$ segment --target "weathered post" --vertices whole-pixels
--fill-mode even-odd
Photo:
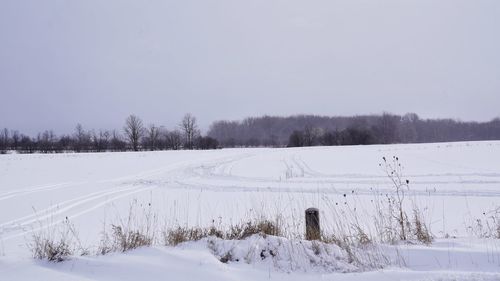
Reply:
[[[305,211],[306,233],[306,240],[320,240],[320,227],[319,214],[319,210],[316,208],[309,208]]]

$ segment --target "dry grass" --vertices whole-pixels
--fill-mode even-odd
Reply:
[[[111,224],[111,229],[107,229],[105,223],[102,231],[100,244],[98,248],[97,253],[102,255],[116,251],[124,252],[141,247],[154,245],[157,223],[157,215],[151,210],[151,203],[146,206],[139,205],[135,202],[130,205],[128,216],[124,219],[122,218],[118,218],[118,223],[114,224]]]
[[[137,230],[124,228],[121,226],[112,225],[112,230],[116,249],[123,252],[134,249],[144,246],[151,246],[153,241],[154,237],[147,232],[141,232],[141,230]]]
[[[404,177],[403,172],[404,169],[397,156],[393,156],[390,161],[383,156],[383,163],[379,164],[393,185],[394,191],[392,195],[386,195],[386,198],[377,202],[377,217],[374,219],[378,222],[379,232],[381,234],[382,242],[388,242],[393,243],[400,241],[416,240],[425,244],[431,244],[433,237],[429,228],[424,219],[424,214],[415,202],[415,198],[409,197],[408,194],[410,191],[410,181]],[[413,216],[409,216],[405,209],[405,200],[410,200],[413,207]]]
[[[472,222],[469,222],[467,228],[469,235],[482,238],[491,238],[500,239],[500,207],[488,211],[484,211],[480,217],[472,219]]]
[[[166,245],[175,246],[181,243],[189,241],[197,241],[203,238],[209,236],[205,229],[199,228],[193,228],[177,227],[177,228],[164,231],[163,233],[164,239]]]
[[[32,253],[32,255],[35,259],[46,260],[52,262],[61,262],[67,259],[76,252],[77,248],[81,249],[81,255],[85,255],[89,252],[82,247],[76,231],[73,225],[67,218],[62,224],[52,228],[45,228],[41,222],[40,224],[40,228],[32,233],[32,239],[28,246]]]
[[[47,260],[53,262],[60,262],[65,260],[74,253],[70,250],[70,245],[66,239],[62,238],[58,240],[53,240],[49,238],[42,236],[38,235],[34,235],[32,244],[31,248],[34,259]]]
[[[244,223],[233,225],[225,230],[217,229],[214,225],[208,228],[192,227],[191,228],[178,226],[174,228],[165,230],[163,234],[165,245],[174,246],[187,241],[197,241],[207,237],[215,237],[228,240],[242,240],[255,234],[278,236],[283,236],[284,230],[281,224],[277,223],[278,219],[274,222],[266,219],[261,219],[256,221],[251,221]]]
[[[285,230],[283,229],[283,225],[279,223],[280,219],[276,219],[274,222],[266,219],[262,219],[257,221],[252,221],[242,224],[230,227],[230,231],[226,232],[224,238],[232,240],[241,240],[246,238],[252,235],[257,234],[276,236],[284,236]]]
[[[419,210],[419,209],[415,208],[413,214],[414,214],[413,229],[413,233],[416,239],[422,243],[428,245],[432,243],[433,239],[433,238],[428,229],[426,224],[424,223],[422,218],[422,214]]]

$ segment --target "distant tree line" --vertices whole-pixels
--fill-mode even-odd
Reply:
[[[331,117],[308,115],[299,115],[287,117],[276,117],[268,116],[247,118],[241,121],[216,121],[210,127],[206,136],[202,136],[198,127],[196,118],[190,114],[186,114],[175,129],[171,130],[152,124],[145,126],[139,116],[131,115],[126,119],[122,130],[86,130],[79,123],[72,134],[57,136],[50,129],[40,133],[35,137],[27,136],[16,131],[6,129],[0,130],[0,154],[10,150],[25,153],[89,152],[198,149],[212,149],[224,147],[285,147],[316,146],[408,143],[489,140],[500,140],[500,117],[487,122],[466,122],[450,119],[421,119],[417,114],[411,113],[400,115],[385,113],[380,115],[369,115],[346,117]]]
[[[269,147],[331,145],[382,144],[401,143],[445,142],[452,141],[500,140],[500,119],[496,118],[488,122],[466,122],[450,119],[421,119],[416,113],[410,113],[403,115],[385,113],[380,115],[369,115],[346,117],[329,117],[309,115],[300,115],[288,117],[275,117],[269,116],[248,118],[241,121],[217,121],[212,124],[207,135],[218,140],[222,147],[253,147],[264,146]]]
[[[84,152],[125,151],[199,149],[217,149],[219,145],[216,139],[206,136],[202,136],[199,131],[196,118],[190,114],[186,114],[179,124],[178,128],[170,131],[161,126],[157,126],[153,124],[145,126],[140,118],[134,115],[127,117],[123,130],[101,130],[97,131],[93,130],[85,130],[81,124],[77,124],[73,134],[57,136],[52,130],[47,130],[38,134],[35,138],[21,133],[15,130],[4,129],[0,131],[0,153],[4,153],[8,151],[16,151],[20,153],[33,153]]]

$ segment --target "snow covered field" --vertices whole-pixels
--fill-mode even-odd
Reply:
[[[213,151],[182,151],[123,153],[32,155],[0,155],[0,280],[259,280],[263,279],[298,280],[500,280],[500,240],[484,237],[500,203],[500,142],[459,142],[451,143],[298,148],[288,149],[228,149]],[[324,232],[328,232],[334,215],[353,209],[368,228],[372,229],[373,199],[391,193],[395,190],[379,165],[384,157],[398,156],[404,168],[404,176],[410,180],[409,199],[421,207],[431,231],[436,238],[432,245],[380,245],[386,256],[398,255],[404,263],[375,270],[353,273],[327,272],[306,267],[295,270],[258,259],[253,263],[238,262],[222,263],[205,247],[206,241],[191,242],[175,247],[158,246],[102,256],[91,255],[56,264],[34,261],[28,247],[32,231],[52,227],[68,219],[75,225],[82,243],[91,248],[98,244],[104,223],[126,216],[131,205],[153,209],[159,216],[159,227],[178,226],[217,226],[221,228],[259,216],[282,217],[289,237],[301,238],[304,231],[303,211],[309,207],[319,207]],[[240,242],[240,247],[252,248],[260,243],[281,243],[272,239],[258,242],[251,239]]]

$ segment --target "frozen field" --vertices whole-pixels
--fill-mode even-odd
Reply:
[[[179,151],[124,153],[29,155],[0,155],[0,280],[194,280],[259,280],[263,279],[292,280],[434,280],[500,280],[500,239],[483,238],[476,222],[487,223],[500,205],[500,142],[459,142],[452,143],[297,148],[289,149],[228,149],[213,151]],[[408,201],[419,205],[436,240],[431,246],[415,245],[401,245],[396,250],[386,245],[388,253],[396,251],[404,258],[405,264],[398,267],[392,266],[382,270],[359,273],[322,273],[302,271],[286,273],[265,264],[221,263],[197,242],[175,248],[159,246],[106,256],[77,257],[57,265],[33,261],[27,246],[32,231],[53,226],[68,218],[77,228],[82,242],[90,247],[97,244],[104,223],[126,215],[131,205],[150,208],[159,214],[158,224],[162,226],[225,226],[260,216],[274,217],[280,215],[285,222],[288,236],[300,238],[304,233],[303,211],[310,206],[320,208],[323,229],[327,232],[336,208],[354,210],[369,228],[372,222],[373,199],[393,192],[393,186],[379,165],[384,157],[398,156],[404,168],[404,175],[410,182]]]

